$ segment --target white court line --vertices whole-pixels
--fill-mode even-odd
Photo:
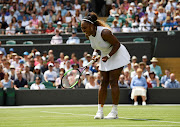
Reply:
[[[175,123],[180,124],[180,122],[168,121],[163,121],[155,120],[143,119],[129,118],[124,117],[120,117],[118,118],[130,120],[135,120],[148,121],[160,122],[167,123]],[[44,113],[48,113],[61,114],[65,114],[69,115],[67,114],[72,115],[78,115],[89,116],[93,116],[95,115],[85,114],[80,114],[66,113],[54,112],[44,111],[40,111]]]
[[[0,110],[2,108],[8,108],[6,109],[13,108],[40,108],[47,107],[45,108],[50,107],[93,107],[98,105],[96,104],[94,105],[33,105],[19,106],[0,106]],[[151,104],[144,107],[147,108],[149,106],[165,106],[163,107],[170,106],[180,106],[180,104]],[[132,108],[133,107],[135,107],[131,104],[120,104],[117,106],[122,107],[126,106],[127,107],[128,106]],[[107,106],[112,106],[112,104],[105,104],[105,108]],[[137,107],[139,107],[138,105]]]
[[[143,126],[141,127],[147,126],[151,126],[149,127],[155,126],[160,127],[160,126],[164,127],[167,126],[171,126],[169,127],[176,126],[174,127],[180,126],[180,125],[102,125],[101,127],[107,126],[110,127],[127,127],[125,126],[130,127],[128,126],[132,127],[133,126],[138,127]],[[99,127],[99,125],[87,126],[79,126],[78,124],[78,127],[95,127],[95,126]],[[66,126],[69,127],[75,127],[73,126]]]

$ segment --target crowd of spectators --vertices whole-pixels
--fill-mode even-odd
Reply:
[[[156,31],[160,30],[163,31],[180,30],[180,0],[142,0],[142,3],[138,2],[138,0],[134,0],[130,2],[127,1],[129,0],[123,0],[123,3],[119,3],[119,0],[117,0],[116,3],[112,3],[111,5],[111,9],[109,11],[109,16],[107,20],[113,31],[114,32],[137,32],[152,31]]]
[[[73,0],[73,2],[70,0],[6,0],[6,2],[0,3],[0,34],[12,35],[17,34],[53,34],[55,33],[55,29],[59,29],[60,32],[69,33],[73,31],[77,32],[80,27],[80,22],[84,16],[85,16],[89,13],[88,12],[92,10],[90,0],[84,0],[84,2],[79,4],[78,0]]]
[[[0,47],[0,78],[1,82],[0,83],[0,87],[9,88],[9,87],[13,88],[13,87],[17,90],[22,87],[35,89],[37,88],[42,89],[46,88],[41,83],[44,82],[51,82],[54,86],[58,88],[60,84],[63,74],[69,70],[73,68],[77,68],[82,67],[92,60],[92,56],[86,52],[84,52],[83,57],[79,59],[77,58],[74,52],[71,56],[65,55],[62,51],[59,55],[59,58],[55,58],[52,50],[40,52],[36,49],[34,49],[30,52],[25,51],[23,54],[17,54],[13,48],[9,48],[8,55],[3,47]],[[120,88],[132,88],[139,85],[134,83],[134,79],[138,74],[138,69],[142,70],[141,76],[145,79],[147,86],[143,86],[146,88],[154,88],[158,87],[171,88],[180,88],[179,82],[175,78],[175,74],[169,72],[171,71],[166,68],[164,77],[162,74],[161,67],[157,65],[158,61],[154,56],[149,62],[147,56],[143,55],[141,62],[137,63],[137,57],[132,55],[131,63],[124,67],[123,71],[119,78],[119,82],[118,83]],[[81,79],[76,87],[77,88],[87,88],[85,89],[99,88],[101,81],[101,75],[99,69],[99,62],[97,61],[87,68],[84,71]],[[28,84],[34,81],[36,85],[33,85],[31,88]],[[41,84],[39,88],[37,84]]]

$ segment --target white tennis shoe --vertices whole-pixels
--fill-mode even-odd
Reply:
[[[138,104],[138,102],[134,102],[134,106],[137,106]]]
[[[107,119],[118,119],[118,112],[116,111],[112,111],[104,118]]]
[[[146,106],[146,102],[144,100],[142,103],[142,106]]]
[[[102,111],[98,111],[94,117],[94,119],[103,119],[104,117],[104,115]]]

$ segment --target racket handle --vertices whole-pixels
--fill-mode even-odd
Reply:
[[[88,67],[92,65],[94,61],[95,60],[91,60],[86,66]]]

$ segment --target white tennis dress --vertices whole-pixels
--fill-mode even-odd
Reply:
[[[112,70],[117,69],[126,65],[129,63],[130,63],[130,56],[127,50],[124,45],[121,44],[121,45],[117,52],[114,54],[105,62],[102,61],[102,57],[103,57],[110,53],[113,47],[109,42],[104,41],[101,35],[102,30],[107,29],[111,30],[109,28],[100,26],[97,26],[96,36],[95,37],[91,36],[93,35],[89,36],[89,39],[91,43],[91,47],[94,49],[100,50],[101,51],[101,55],[100,62],[99,70],[104,71],[108,71]]]

